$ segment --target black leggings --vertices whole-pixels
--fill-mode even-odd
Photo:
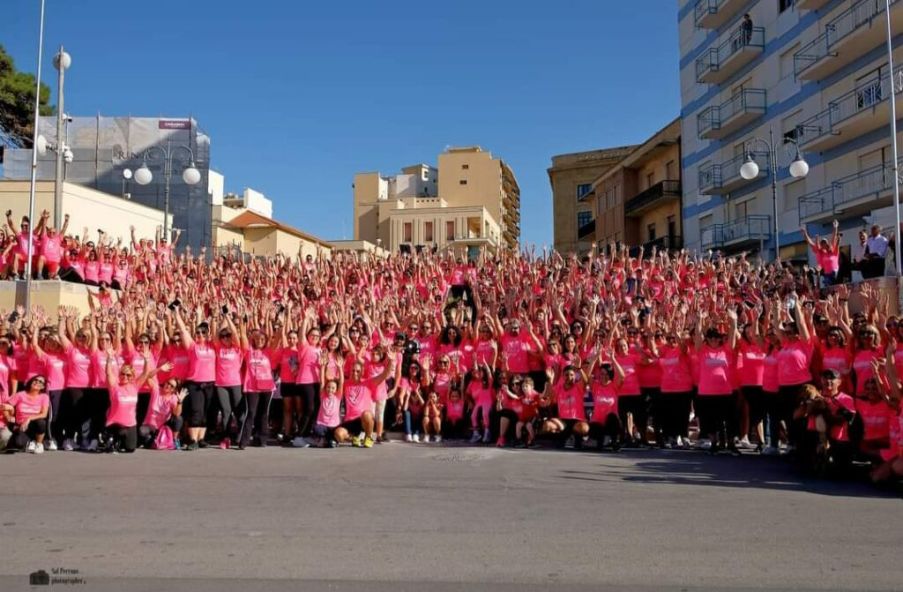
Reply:
[[[620,443],[623,427],[621,421],[618,415],[614,413],[609,413],[606,417],[603,423],[591,422],[589,435],[597,441],[597,448],[602,449],[605,436],[609,436],[613,443]]]
[[[750,429],[754,429],[759,422],[763,421],[766,416],[766,399],[762,386],[745,386],[741,388],[741,392],[746,401],[749,411],[749,421]]]
[[[235,414],[237,426],[240,426],[241,422],[240,410],[242,395],[242,390],[240,385],[234,386],[219,386],[215,387],[215,396],[208,408],[207,419],[208,428],[212,430],[217,426],[217,416],[221,410],[222,416],[223,431],[225,435],[234,436],[230,428],[230,419]]]
[[[644,394],[628,395],[619,397],[619,414],[622,424],[626,427],[628,424],[627,420],[628,414],[632,414],[635,428],[639,433],[641,440],[645,440],[646,436],[647,412],[647,406]],[[628,434],[629,439],[633,437],[633,434]]]
[[[723,437],[726,445],[733,445],[733,438],[736,433],[736,406],[734,394],[725,395],[710,395],[696,396],[696,408],[700,423],[700,433],[705,436],[714,435]],[[716,441],[711,443],[715,445]]]
[[[266,441],[269,435],[268,413],[270,400],[273,392],[245,392],[243,399],[243,408],[242,415],[243,419],[240,436],[240,446],[246,447],[251,441],[253,431],[263,447],[266,445]]]
[[[114,424],[107,427],[106,432],[111,441],[109,445],[112,450],[128,452],[134,452],[137,447],[138,435],[138,431],[136,426],[123,426]]]
[[[191,381],[186,383],[188,395],[185,401],[188,405],[183,405],[183,415],[189,428],[205,428],[207,425],[206,413],[214,397],[214,384],[211,382],[206,382],[200,383]]]
[[[93,388],[87,390],[85,394],[85,399],[87,403],[88,421],[89,427],[88,431],[89,439],[99,439],[99,436],[105,431],[106,416],[110,406],[109,391],[104,388]]]
[[[84,443],[87,439],[90,424],[88,420],[87,403],[86,395],[87,389],[81,388],[68,388],[64,391],[61,403],[61,418],[65,423],[65,430],[67,437],[74,439],[79,435]]]
[[[297,384],[296,391],[302,400],[303,412],[298,431],[302,437],[309,437],[316,423],[320,400],[320,385],[317,383],[310,383],[306,384]]]
[[[688,437],[688,430],[691,395],[690,391],[681,393],[659,393],[653,401],[656,428],[657,434],[665,438]]]
[[[769,424],[772,447],[778,447],[779,441],[779,424],[783,421],[787,431],[787,436],[789,444],[795,444],[799,435],[793,425],[793,415],[803,385],[794,385],[780,386],[777,394],[772,396],[769,411]]]
[[[64,436],[64,430],[65,424],[60,414],[63,390],[54,390],[48,392],[50,400],[50,412],[48,420],[49,424],[49,433],[52,438],[61,443]]]
[[[139,392],[136,408],[136,425],[141,425],[146,417],[151,395],[150,392]]]

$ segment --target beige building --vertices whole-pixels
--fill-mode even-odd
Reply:
[[[888,71],[885,0],[755,0],[680,0],[678,10],[681,81],[684,234],[689,248],[729,251],[762,251],[769,260],[779,248],[782,259],[805,259],[811,256],[799,229],[806,224],[811,235],[829,235],[834,218],[840,221],[842,251],[848,254],[859,230],[872,222],[893,227],[893,156],[889,101],[895,101],[900,118],[903,92],[903,48],[894,48],[895,72]],[[794,141],[810,167],[805,178],[792,178],[787,167],[795,156]],[[891,27],[895,45],[903,31],[903,2],[891,2]],[[758,165],[759,176],[744,180],[739,169],[751,155]],[[774,136],[776,170],[770,170],[770,135]],[[754,25],[747,34],[740,26],[746,12]],[[770,182],[774,174],[777,184],[777,199],[773,201]]]
[[[643,246],[649,249],[654,245],[660,249],[682,249],[681,212],[680,140],[681,125],[679,117],[657,132],[593,182],[584,200],[593,210],[595,223],[594,239],[602,243],[624,243],[630,246]]]
[[[224,206],[214,206],[213,217],[213,246],[220,252],[225,251],[238,252],[258,257],[274,256],[279,254],[289,257],[310,255],[316,257],[319,251],[325,256],[330,256],[333,245],[321,239],[249,209]]]
[[[625,146],[613,148],[552,156],[552,166],[547,170],[552,191],[554,249],[562,253],[587,251],[594,238],[596,225],[594,210],[588,199],[593,182],[630,153],[636,146]],[[609,229],[609,234],[616,235],[618,231],[613,224]],[[623,228],[623,224],[619,223],[618,228]]]
[[[506,163],[478,147],[448,148],[438,159],[438,167],[420,164],[403,168],[401,174],[387,177],[375,172],[356,174],[354,180],[354,238],[375,244],[390,251],[451,247],[463,253],[474,254],[481,246],[493,250],[502,247],[517,249],[520,233],[520,201],[519,188],[513,173]]]

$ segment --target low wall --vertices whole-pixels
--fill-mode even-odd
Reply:
[[[41,281],[33,281],[31,285],[31,306],[41,306],[48,316],[55,319],[59,305],[68,306],[75,306],[83,314],[87,314],[90,310],[88,303],[87,286],[70,282],[43,280]],[[26,297],[26,281],[0,281],[0,310],[9,312],[14,309],[16,305],[24,305]],[[96,291],[97,287],[90,290]]]

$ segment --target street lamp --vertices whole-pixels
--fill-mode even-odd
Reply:
[[[43,57],[44,20],[45,12],[45,0],[41,0],[40,6],[39,37],[35,83],[34,122],[33,131],[33,142],[31,172],[29,199],[29,219],[30,225],[27,245],[25,309],[30,311],[31,301],[32,263],[34,251],[34,233],[35,201],[37,174],[38,139],[38,124],[41,89],[41,69]]]
[[[64,125],[64,73],[71,65],[71,55],[65,52],[61,44],[58,53],[54,56],[53,63],[58,72],[57,119],[57,143],[65,149],[56,151],[56,161],[54,203],[54,227],[59,229],[62,221],[62,194],[63,172],[63,160],[70,164],[73,160],[72,151],[63,143]]]
[[[748,180],[754,179],[759,175],[760,169],[753,156],[752,148],[757,142],[766,147],[770,160],[770,171],[773,206],[774,239],[775,249],[775,261],[780,260],[779,228],[777,210],[777,176],[776,153],[773,132],[770,128],[768,141],[756,136],[747,142],[745,148],[747,156],[745,162],[740,168],[740,174],[743,179]],[[809,166],[801,154],[797,140],[785,136],[784,143],[792,143],[795,147],[795,157],[788,167],[791,177],[797,179],[806,177],[809,171]]]
[[[187,151],[189,156],[189,166],[182,171],[182,180],[188,185],[194,185],[201,181],[201,172],[196,168],[192,150],[186,146],[173,146],[168,142],[166,148],[154,146],[144,152],[142,165],[134,173],[134,180],[141,185],[147,185],[153,181],[153,175],[147,164],[148,158],[153,151],[159,151],[164,165],[164,178],[165,182],[164,195],[164,213],[163,236],[169,241],[170,186],[172,176],[173,158],[177,150]]]

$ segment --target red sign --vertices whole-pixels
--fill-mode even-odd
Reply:
[[[158,129],[179,130],[191,130],[191,120],[166,120],[160,119],[158,125]]]

